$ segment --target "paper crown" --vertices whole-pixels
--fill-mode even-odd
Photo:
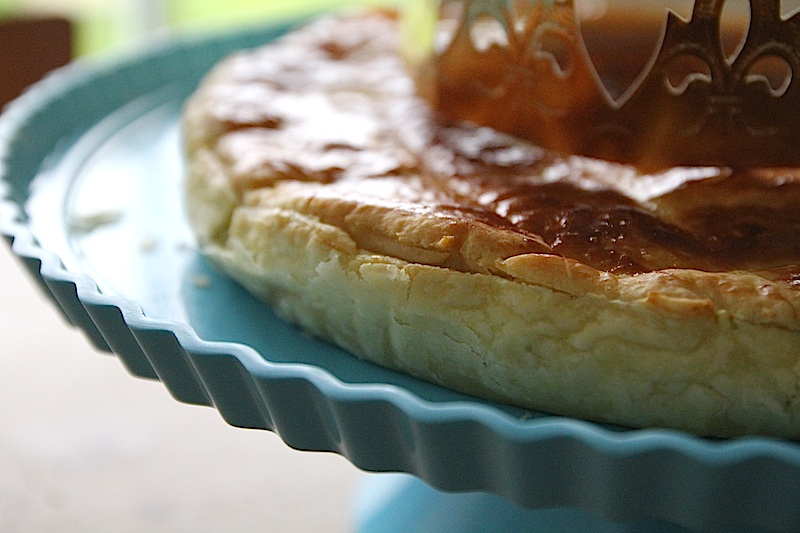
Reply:
[[[695,0],[689,20],[668,11],[658,13],[661,34],[656,49],[636,42],[642,19],[633,15],[595,32],[594,54],[590,54],[574,0],[431,0],[417,5],[407,21],[413,28],[412,48],[408,52],[420,93],[445,120],[469,121],[522,137],[549,149],[634,164],[652,170],[677,166],[706,166],[759,167],[800,166],[800,13],[783,18],[780,0],[750,0],[746,34],[731,52],[720,24],[726,0]],[[603,43],[618,40],[632,44],[616,54],[604,49]],[[646,66],[638,76],[630,77],[636,56],[644,54]],[[635,80],[621,90],[611,90],[625,75]]]

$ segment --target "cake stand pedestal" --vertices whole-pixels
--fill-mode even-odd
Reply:
[[[576,509],[523,509],[498,496],[484,493],[450,494],[436,490],[417,478],[406,474],[380,474],[368,478],[358,491],[355,509],[356,533],[515,533],[523,531],[533,533],[642,533],[686,533],[693,531],[664,521],[652,519],[640,520],[629,523],[617,523],[606,521]],[[723,530],[727,533],[756,533],[764,530],[735,528]]]

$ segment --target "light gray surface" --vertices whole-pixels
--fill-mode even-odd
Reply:
[[[3,243],[0,250],[0,491],[0,532],[92,532],[165,531],[174,532],[261,531],[284,532],[351,532],[354,493],[365,475],[338,455],[300,452],[290,449],[274,433],[237,429],[226,424],[214,409],[181,404],[172,399],[161,384],[131,377],[113,356],[95,352],[81,334],[69,327],[31,282]]]

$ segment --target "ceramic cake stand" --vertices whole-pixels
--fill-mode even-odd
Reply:
[[[0,118],[0,229],[21,261],[71,323],[99,349],[115,353],[132,375],[160,380],[178,402],[214,406],[230,425],[274,431],[289,445],[300,450],[337,452],[364,471],[396,473],[373,476],[359,500],[357,519],[361,531],[679,531],[683,528],[727,531],[800,530],[800,444],[766,439],[705,440],[676,432],[616,428],[507,407],[471,398],[364,362],[338,349],[310,338],[283,322],[234,283],[212,271],[195,250],[182,210],[180,187],[183,174],[179,120],[182,103],[209,68],[230,51],[267,43],[292,25],[278,24],[269,27],[162,44],[110,63],[79,62],[53,74],[11,105]]]

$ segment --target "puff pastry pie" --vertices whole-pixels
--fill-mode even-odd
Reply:
[[[185,108],[184,131],[189,170],[186,185],[187,210],[201,250],[215,265],[273,306],[282,317],[362,358],[471,395],[556,414],[635,427],[666,427],[721,437],[750,434],[800,438],[800,170],[770,169],[735,172],[721,168],[679,168],[643,176],[632,167],[553,153],[474,124],[441,124],[419,98],[397,52],[397,22],[391,15],[371,14],[322,19],[262,48],[233,55],[212,71]]]

